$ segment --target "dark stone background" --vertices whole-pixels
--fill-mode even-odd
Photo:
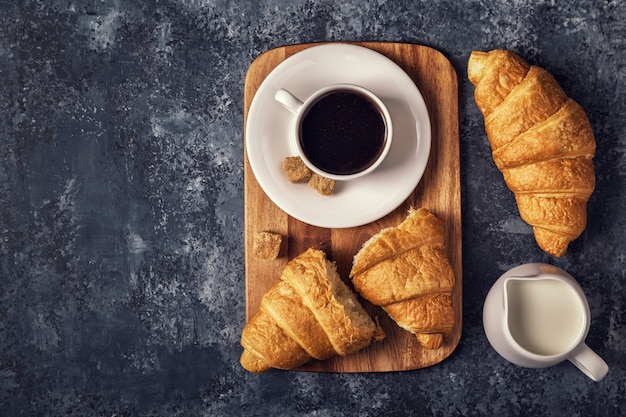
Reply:
[[[487,415],[618,416],[626,407],[625,256],[626,204],[626,1],[400,1],[288,0],[233,2],[221,0],[103,1],[7,1],[0,3],[0,379],[0,416],[92,416],[363,415]],[[272,371],[258,377],[241,370],[239,336],[244,323],[243,202],[243,82],[249,64],[263,51],[286,44],[336,40],[371,40],[421,43],[440,50],[453,64],[459,76],[463,217],[463,338],[451,357],[434,367],[412,372],[371,374],[324,374]],[[537,249],[530,228],[520,220],[513,198],[492,161],[482,123],[465,70],[471,49],[508,48],[552,72],[566,92],[586,109],[599,142],[596,158],[597,188],[590,201],[588,227],[563,258],[556,260]],[[545,262],[560,266],[576,276],[589,298],[593,321],[587,342],[612,368],[602,382],[594,383],[568,363],[541,370],[520,368],[503,361],[489,345],[482,328],[482,304],[491,285],[506,269],[524,262]]]

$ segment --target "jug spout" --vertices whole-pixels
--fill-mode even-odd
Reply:
[[[525,289],[523,287],[528,281],[536,281],[544,279],[539,277],[535,274],[527,276],[510,276],[505,278],[503,284],[503,290],[502,294],[503,300],[503,316],[507,322],[511,315],[510,311],[512,302],[514,308],[519,308],[516,302],[520,296],[520,292]]]

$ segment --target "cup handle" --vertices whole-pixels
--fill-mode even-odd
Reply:
[[[605,361],[584,343],[581,343],[570,355],[567,359],[571,362],[588,377],[597,382],[601,381],[608,372],[608,366]]]
[[[304,103],[296,97],[285,89],[280,89],[275,92],[274,99],[282,105],[293,113],[296,114],[298,110]]]

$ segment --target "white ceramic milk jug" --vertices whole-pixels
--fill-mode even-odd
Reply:
[[[575,279],[564,271],[551,265],[535,263],[518,266],[508,271],[499,278],[488,293],[483,310],[483,322],[486,335],[493,348],[504,358],[517,365],[534,368],[552,366],[567,359],[594,381],[600,381],[608,372],[608,365],[584,343],[590,327],[590,312],[587,300],[582,289]]]

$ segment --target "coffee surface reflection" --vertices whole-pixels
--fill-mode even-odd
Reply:
[[[364,95],[358,92],[346,89],[332,91],[318,98],[316,102],[312,104],[302,120],[300,128],[300,138],[302,150],[310,162],[323,171],[338,175],[348,175],[360,172],[371,166],[378,158],[385,148],[386,134],[386,127],[385,120],[381,111],[374,102]]]

